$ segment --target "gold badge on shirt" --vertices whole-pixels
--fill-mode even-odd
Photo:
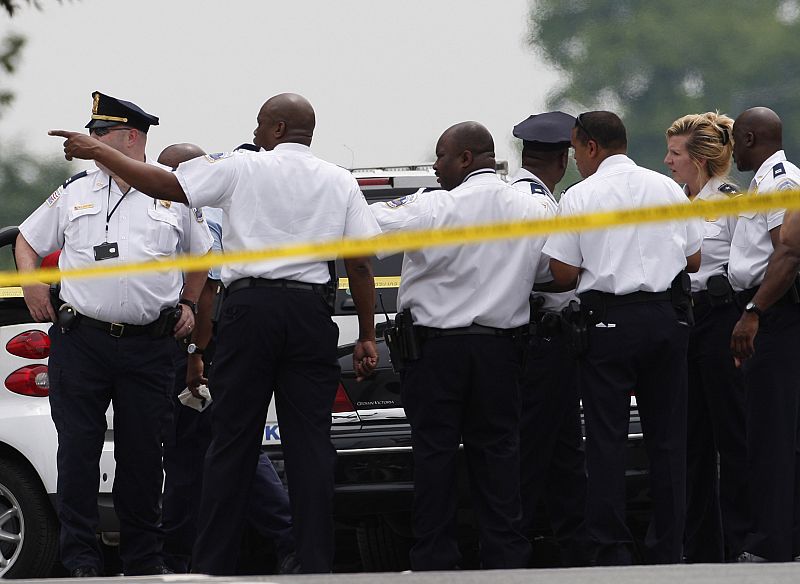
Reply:
[[[159,200],[159,203],[164,207],[168,209],[171,207],[172,202],[168,200]]]

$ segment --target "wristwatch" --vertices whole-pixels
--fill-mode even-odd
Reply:
[[[747,303],[744,310],[748,313],[754,313],[760,318],[763,314],[762,310],[752,301]]]
[[[202,356],[205,350],[201,348],[194,343],[190,343],[187,347],[187,353],[190,355],[197,355]]]
[[[198,307],[196,303],[188,299],[182,298],[178,300],[178,304],[182,304],[187,306],[191,309],[193,314],[197,315],[198,311]]]

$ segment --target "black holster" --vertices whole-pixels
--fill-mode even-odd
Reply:
[[[62,333],[66,333],[67,332],[76,326],[80,318],[80,314],[70,305],[62,302],[58,308],[57,317],[57,323],[60,328]]]
[[[679,322],[687,326],[694,326],[695,322],[691,292],[691,280],[687,272],[681,270],[675,277],[672,282],[669,290],[671,303],[676,311]]]
[[[734,292],[726,275],[722,274],[717,274],[708,278],[707,283],[707,288],[708,300],[711,307],[716,307],[731,304],[734,300]]]
[[[418,360],[421,356],[421,342],[418,332],[414,326],[410,309],[405,309],[396,315],[394,324],[387,327],[384,334],[393,369],[396,373],[400,373],[405,369],[408,362]]]
[[[182,310],[180,306],[167,308],[162,310],[157,320],[152,324],[152,328],[149,335],[153,338],[159,338],[171,335],[173,334],[173,330],[181,316]]]
[[[577,358],[584,356],[588,352],[589,346],[589,341],[587,321],[587,311],[583,309],[577,301],[573,300],[562,310],[561,318],[563,329],[566,335],[567,345],[571,353]]]

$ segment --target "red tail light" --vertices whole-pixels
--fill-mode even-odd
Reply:
[[[332,411],[334,413],[353,412],[355,409],[340,381],[337,391]]]
[[[49,393],[49,386],[48,369],[47,365],[41,364],[23,366],[10,374],[5,381],[5,385],[7,389],[17,394],[34,397],[47,397]]]
[[[358,178],[357,183],[361,186],[386,186],[391,184],[391,180],[388,178]]]
[[[46,333],[39,330],[31,330],[19,334],[9,340],[6,346],[6,350],[11,354],[20,357],[31,359],[43,359],[49,357],[50,345],[50,338]]]

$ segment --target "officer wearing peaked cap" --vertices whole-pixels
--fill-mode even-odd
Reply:
[[[526,534],[531,530],[539,501],[544,499],[554,535],[559,544],[563,565],[584,565],[588,562],[584,529],[584,515],[586,480],[575,358],[567,346],[566,327],[562,326],[561,311],[571,300],[578,300],[573,292],[551,293],[538,292],[532,296],[532,319],[535,324],[535,334],[529,339],[524,369],[520,384],[522,402],[520,436],[522,517],[521,530]],[[549,112],[531,116],[514,127],[513,135],[523,140],[522,167],[509,181],[511,185],[532,197],[547,209],[550,216],[555,216],[558,207],[551,192],[566,173],[571,132],[576,118],[562,112]]]
[[[97,543],[99,463],[106,432],[106,410],[113,401],[116,470],[113,491],[115,509],[120,521],[120,554],[125,575],[164,573],[158,508],[162,482],[161,439],[171,409],[170,396],[174,375],[175,338],[188,335],[194,324],[193,310],[206,277],[205,272],[189,274],[184,279],[179,271],[167,271],[87,280],[62,278],[59,302],[64,303],[57,316],[44,283],[22,287],[26,302],[36,322],[58,321],[50,330],[50,405],[59,440],[57,501],[60,524],[61,561],[73,576],[95,576],[102,572],[102,557]],[[184,206],[151,199],[99,165],[97,169],[82,172],[65,182],[21,225],[15,253],[20,272],[35,269],[38,258],[61,248],[60,269],[76,269],[174,257],[179,252],[203,254],[212,246],[207,226]],[[134,104],[95,91],[89,128],[92,144],[104,143],[124,158],[144,161],[147,130],[159,120]]]
[[[331,412],[340,375],[337,351],[338,332],[326,300],[332,281],[327,262],[312,258],[290,258],[224,265],[220,276],[228,291],[220,317],[214,368],[209,379],[214,393],[213,438],[206,459],[193,571],[215,574],[235,574],[237,550],[246,516],[247,495],[256,466],[269,401],[275,393],[292,508],[297,554],[303,573],[330,572],[333,560],[333,492],[336,455],[330,439]],[[192,206],[220,207],[225,213],[223,244],[228,252],[262,248],[282,244],[378,235],[380,231],[352,174],[316,157],[310,149],[316,121],[313,106],[301,95],[286,93],[271,97],[259,110],[253,143],[263,151],[212,154],[180,164],[175,174],[127,159],[75,132],[51,131],[51,135],[66,137],[65,156],[94,159],[112,168],[153,197],[159,196]],[[374,320],[374,281],[369,257],[344,259],[359,322],[359,338],[352,353],[357,380],[369,375],[377,365]]]

